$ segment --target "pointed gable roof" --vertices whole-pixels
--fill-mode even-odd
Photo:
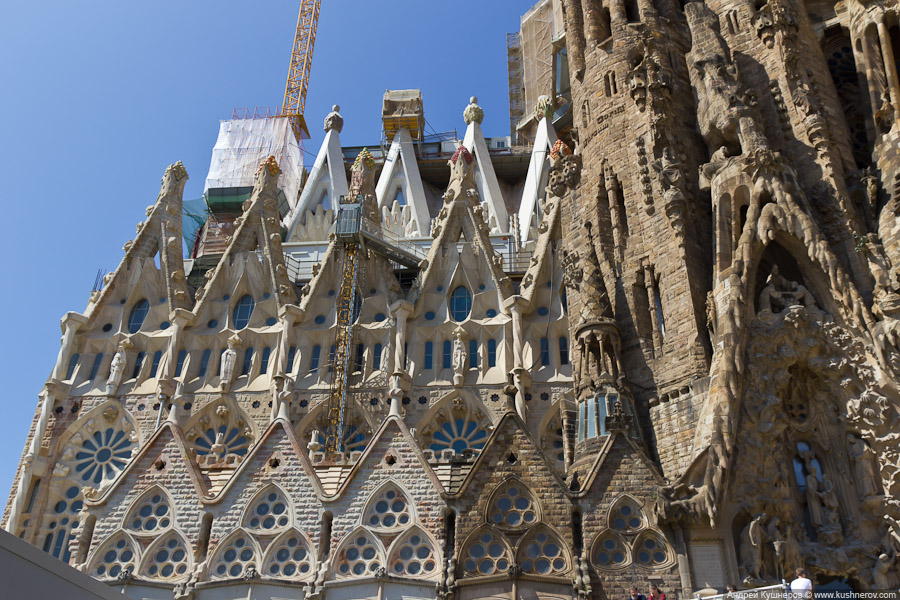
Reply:
[[[376,195],[379,208],[387,207],[389,210],[394,199],[387,196],[391,189],[391,184],[394,179],[399,176],[405,180],[408,192],[406,198],[411,211],[411,219],[421,236],[428,235],[431,223],[430,212],[427,205],[426,196],[410,134],[405,128],[401,128],[394,137],[376,186]]]
[[[483,112],[477,104],[477,98],[472,97],[469,105],[464,112],[464,118],[467,124],[467,129],[464,138],[463,145],[474,155],[477,167],[476,179],[478,189],[489,212],[489,217],[488,221],[493,220],[500,231],[505,233],[509,228],[509,218],[499,184],[491,161],[490,154],[481,129],[481,122],[483,118]]]
[[[197,291],[198,302],[194,310],[194,314],[200,314],[210,296],[209,292],[228,277],[227,270],[235,256],[240,253],[260,249],[267,274],[267,278],[278,306],[296,302],[296,294],[288,276],[281,244],[280,223],[278,216],[277,183],[280,171],[274,157],[270,157],[260,165],[250,199],[245,202],[243,214],[235,220],[235,231],[215,269],[208,276],[208,283]]]
[[[137,454],[121,473],[101,495],[91,498],[86,494],[85,503],[88,507],[106,505],[116,490],[128,482],[126,489],[135,488],[134,480],[148,473],[162,486],[167,477],[180,483],[186,475],[189,478],[196,492],[198,500],[202,500],[207,494],[207,488],[202,472],[188,449],[188,444],[180,427],[169,421],[164,421],[160,427],[140,449]],[[161,475],[156,474],[160,471],[155,463],[162,454],[169,460],[163,467],[166,472]]]
[[[548,118],[544,116],[538,124],[535,141],[532,151],[518,214],[518,224],[521,234],[521,240],[523,247],[528,240],[532,216],[537,208],[538,201],[544,192],[549,168],[547,158],[557,139],[557,135]]]
[[[648,478],[646,483],[652,488],[665,484],[665,479],[655,464],[637,442],[621,431],[615,431],[610,434],[587,473],[583,485],[576,495],[600,498],[609,486],[613,478],[623,469],[627,470],[630,477],[641,477],[641,471]]]
[[[494,252],[489,236],[489,229],[483,218],[483,210],[479,202],[479,196],[474,180],[474,159],[465,147],[461,145],[450,160],[451,178],[447,189],[443,196],[444,204],[432,229],[433,240],[419,277],[419,284],[410,291],[410,300],[415,302],[421,290],[427,289],[432,278],[439,276],[447,248],[456,245],[461,235],[474,246],[476,254],[481,256],[486,262],[502,301],[512,295],[512,286],[508,276],[503,271],[501,257]]]
[[[147,220],[139,225],[138,233],[134,241],[125,243],[125,255],[116,270],[107,277],[107,283],[98,296],[92,299],[88,314],[89,321],[93,321],[100,312],[100,308],[119,285],[127,285],[126,273],[134,262],[159,254],[160,269],[166,285],[166,296],[169,312],[176,309],[189,309],[192,303],[185,276],[182,252],[182,195],[189,175],[180,161],[167,167],[161,181],[161,188],[155,204],[147,208]]]

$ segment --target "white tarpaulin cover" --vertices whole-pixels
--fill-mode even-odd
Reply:
[[[282,171],[278,184],[279,189],[283,191],[291,208],[296,205],[302,180],[302,153],[286,118],[260,118],[256,119],[235,119],[221,121],[218,137],[212,153],[210,166],[203,193],[212,188],[252,187],[258,166],[270,155],[274,156]]]

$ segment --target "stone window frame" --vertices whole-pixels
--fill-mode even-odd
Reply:
[[[639,500],[630,494],[626,492],[618,495],[611,501],[606,512],[606,527],[621,534],[636,534],[644,531],[649,528],[649,521],[644,507],[644,503]],[[628,526],[621,528],[615,526],[614,521],[619,506],[624,504],[629,504],[636,509],[637,517],[641,519],[641,523],[638,527]]]
[[[629,569],[633,563],[631,551],[631,546],[623,535],[616,531],[611,529],[605,528],[595,536],[590,545],[589,562],[597,569],[601,571],[619,571]],[[623,560],[619,563],[607,564],[602,564],[596,560],[596,556],[601,549],[599,545],[608,538],[613,538],[617,540],[625,555]]]
[[[387,480],[379,485],[368,497],[361,513],[360,524],[368,530],[377,533],[390,533],[394,534],[399,531],[403,531],[419,523],[418,515],[415,504],[412,500],[412,496],[404,486],[398,482],[393,480]],[[406,514],[408,514],[409,519],[407,523],[399,523],[399,519],[393,526],[373,526],[369,524],[369,516],[373,512],[375,504],[382,499],[383,495],[392,488],[397,491],[406,503]]]
[[[516,564],[522,567],[523,573],[543,577],[563,577],[567,579],[573,568],[573,558],[563,537],[554,527],[545,523],[538,523],[527,530],[521,537],[516,546]],[[535,570],[526,570],[523,566],[526,560],[536,561],[524,555],[528,547],[535,540],[536,536],[542,533],[546,534],[551,538],[545,544],[554,541],[559,548],[559,556],[565,563],[563,568],[558,573],[540,573]],[[544,557],[540,553],[538,557]]]
[[[146,549],[142,554],[137,571],[142,578],[171,582],[186,580],[191,576],[194,568],[193,549],[186,536],[176,528],[169,528],[157,537]],[[171,577],[166,577],[158,575],[150,575],[149,570],[151,566],[160,564],[156,559],[157,552],[162,550],[161,546],[174,537],[185,552],[185,561],[186,567],[184,572]]]
[[[253,494],[243,510],[240,517],[241,528],[254,534],[254,536],[270,537],[280,535],[283,531],[288,530],[293,526],[294,520],[294,509],[290,495],[284,488],[274,481],[270,481],[262,486]],[[255,528],[248,523],[254,515],[252,513],[260,501],[265,500],[265,496],[273,492],[279,494],[286,507],[285,514],[288,522],[284,525],[277,525],[271,529],[267,529],[261,526]]]
[[[486,523],[474,529],[466,538],[460,547],[461,551],[458,557],[458,576],[468,578],[506,578],[510,567],[514,564],[515,549],[502,529],[493,525]],[[506,568],[490,574],[483,574],[478,570],[477,565],[475,571],[468,570],[466,565],[471,547],[477,544],[483,544],[482,535],[489,532],[495,542],[500,543],[505,551],[499,556],[490,558],[496,563],[505,558],[508,564]],[[479,561],[483,559],[485,555],[474,559]]]
[[[543,511],[542,506],[536,494],[518,476],[510,476],[499,483],[492,491],[487,502],[484,514],[484,522],[505,531],[509,531],[520,532],[526,530],[543,521]],[[492,514],[495,504],[498,500],[499,496],[506,494],[506,490],[513,485],[517,486],[530,497],[533,509],[535,515],[533,520],[529,522],[522,521],[518,524],[513,526],[496,523],[492,520]],[[515,510],[527,510],[518,508]]]
[[[177,522],[175,514],[175,510],[171,495],[161,486],[157,484],[153,484],[140,493],[131,503],[125,513],[125,517],[122,522],[122,528],[127,531],[133,536],[139,538],[156,538],[173,529],[177,529]],[[158,527],[152,530],[136,529],[132,527],[133,521],[139,516],[135,514],[142,506],[146,500],[155,493],[160,494],[169,510],[168,516],[170,521],[169,525],[162,527]],[[157,515],[157,520],[161,517]]]
[[[440,577],[442,569],[443,560],[440,550],[440,546],[431,534],[417,523],[410,526],[394,539],[386,552],[388,559],[385,565],[389,574],[400,577],[408,578],[423,579],[428,580]],[[423,570],[416,574],[412,574],[408,572],[398,573],[394,570],[394,563],[400,549],[412,535],[419,535],[423,537],[426,544],[430,546],[432,554],[431,560],[435,563],[432,570],[427,572]]]
[[[259,570],[261,577],[275,579],[282,579],[294,581],[308,581],[314,577],[318,568],[315,547],[308,535],[297,527],[291,526],[277,535],[268,546],[263,557],[260,562],[261,566]],[[302,544],[307,552],[307,560],[310,566],[309,572],[301,573],[299,569],[295,575],[288,575],[280,574],[276,576],[270,573],[270,567],[273,562],[274,556],[280,549],[285,539],[295,536],[300,538]],[[297,562],[295,558],[290,562]]]
[[[253,534],[242,527],[238,527],[217,543],[211,554],[212,558],[209,562],[207,569],[207,576],[210,581],[219,580],[240,579],[246,572],[247,568],[252,567],[257,570],[262,553],[258,542]],[[247,563],[241,573],[233,575],[228,572],[223,575],[217,575],[216,570],[217,565],[224,560],[224,555],[236,539],[241,536],[245,537],[249,542],[249,546],[253,553],[252,557],[245,561],[239,561]]]
[[[352,573],[342,574],[339,571],[347,549],[356,542],[358,538],[363,537],[367,538],[376,551],[375,557],[365,560],[369,561],[369,565],[376,564],[380,567],[387,568],[387,553],[378,535],[368,528],[358,524],[354,529],[344,536],[334,551],[331,561],[331,570],[335,579],[371,578],[376,576],[377,567],[361,574]],[[357,557],[353,559],[345,559],[351,564],[359,560]]]
[[[105,538],[96,547],[86,562],[88,566],[85,572],[94,578],[102,580],[105,579],[115,580],[120,576],[123,571],[128,570],[133,573],[133,570],[140,564],[143,559],[141,551],[141,546],[128,531],[121,529],[117,529]],[[125,539],[127,548],[132,552],[132,559],[125,562],[131,564],[131,569],[121,568],[115,575],[110,575],[108,565],[103,574],[96,573],[97,569],[102,565],[107,563],[104,555],[111,550],[111,545],[115,544],[121,539]],[[121,549],[123,552],[126,548]]]

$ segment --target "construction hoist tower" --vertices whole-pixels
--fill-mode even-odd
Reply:
[[[306,97],[307,93],[321,0],[302,0],[298,18],[289,71],[285,89],[282,110],[282,116],[287,117],[295,137],[298,141],[310,138],[304,115]]]
[[[365,257],[369,251],[375,252],[392,262],[403,267],[415,269],[426,256],[424,249],[382,229],[379,224],[368,218],[364,209],[364,197],[360,193],[353,202],[341,197],[335,227],[336,238],[341,243],[343,256],[340,291],[336,308],[336,323],[335,350],[332,362],[332,381],[326,411],[325,441],[323,449],[327,460],[343,451],[344,427],[348,392],[350,350],[353,339],[353,329],[360,310],[358,287],[365,274]]]

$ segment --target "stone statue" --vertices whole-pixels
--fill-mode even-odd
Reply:
[[[226,350],[224,350],[221,356],[221,362],[222,366],[221,373],[221,389],[227,392],[234,377],[234,370],[237,356],[236,347],[240,345],[240,340],[236,336],[232,336],[228,341]]]
[[[338,134],[341,133],[343,125],[343,118],[339,113],[340,109],[340,105],[333,105],[332,110],[326,117],[324,121],[324,131],[327,132],[334,129]]]
[[[772,270],[767,280],[766,285],[760,295],[759,302],[759,312],[778,313],[792,306],[803,306],[814,311],[818,311],[813,297],[806,287],[793,281],[788,280],[780,275],[777,265],[773,265]]]
[[[775,528],[774,532],[770,534],[775,553],[776,576],[786,579],[790,577],[790,575],[798,566],[802,566],[803,562],[800,545],[794,534],[794,525],[788,524],[783,528],[779,522]]]
[[[877,126],[882,133],[886,133],[892,128],[894,112],[893,106],[890,100],[890,92],[888,87],[886,86],[882,92],[882,105],[874,112],[874,120]]]
[[[763,565],[762,556],[763,546],[765,542],[765,530],[762,522],[766,517],[765,513],[755,516],[741,533],[739,551],[741,568],[746,575],[744,580],[756,581],[760,579]]]
[[[811,522],[817,530],[823,525],[824,521],[823,509],[820,496],[820,484],[816,466],[812,464],[811,460],[807,459],[806,465],[808,473],[805,480],[807,506],[809,513]]]
[[[452,351],[452,365],[454,373],[453,377],[455,385],[461,385],[466,367],[466,353],[462,337],[462,330],[456,329]]]
[[[861,498],[866,498],[877,495],[879,491],[876,461],[874,453],[865,441],[849,432],[846,437],[848,446],[848,453],[853,471],[855,481]]]
[[[834,483],[825,473],[823,477],[820,494],[824,510],[824,522],[820,532],[828,535],[833,538],[842,537],[839,510],[839,503],[836,495]]]
[[[467,125],[473,122],[480,124],[482,123],[484,116],[483,109],[477,104],[478,100],[476,96],[470,97],[470,102],[465,109],[463,115],[464,121]]]
[[[895,567],[897,560],[897,556],[890,556],[885,553],[881,553],[878,557],[872,569],[872,581],[875,589],[884,590],[896,590],[900,585],[900,577],[898,577]]]
[[[124,346],[120,343],[115,354],[112,359],[110,367],[110,373],[106,385],[107,395],[114,395],[122,380],[126,366],[127,360]]]

